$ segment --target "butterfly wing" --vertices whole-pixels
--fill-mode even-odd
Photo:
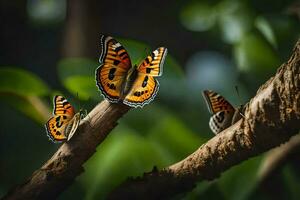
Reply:
[[[68,122],[72,119],[68,118],[65,118],[65,119],[62,117],[66,115],[57,115],[59,116],[55,116],[49,119],[45,126],[46,128],[48,137],[54,142],[61,142],[67,139],[67,136],[66,131],[68,126]]]
[[[210,113],[213,114],[214,114],[221,111],[232,112],[234,112],[235,109],[234,108],[226,99],[219,94],[211,90],[207,90],[203,91],[203,96],[206,101],[206,103]]]
[[[68,142],[71,138],[72,138],[78,127],[81,119],[81,113],[76,113],[72,119],[68,124],[68,126],[66,130],[66,134]]]
[[[129,92],[123,101],[124,104],[134,107],[142,107],[147,104],[151,102],[155,97],[158,91],[159,87],[159,82],[153,77],[162,76],[162,70],[164,61],[167,54],[167,49],[162,46],[151,53],[151,55],[147,56],[145,60],[141,62],[141,63],[137,68],[137,76]]]
[[[167,48],[163,47],[159,47],[154,51],[145,59],[142,62],[138,67],[138,71],[141,73],[146,74],[149,76],[155,76],[153,77],[160,76],[161,76],[163,71],[163,66],[165,58],[167,54]]]
[[[131,62],[128,54],[124,47],[120,43],[110,36],[106,36],[102,35],[101,38],[101,52],[99,60],[101,64],[96,70],[96,82],[99,89],[102,92],[103,96],[112,102],[118,102],[122,88],[122,85],[128,71],[132,67]]]
[[[70,123],[70,122],[73,118],[75,114],[75,112],[74,107],[62,96],[58,95],[56,96],[55,96],[53,100],[54,104],[54,112],[53,110],[54,117],[50,118],[46,124],[45,125],[48,137],[54,142],[60,142],[66,140],[69,133],[68,131]]]
[[[154,77],[139,73],[129,93],[128,93],[123,101],[123,103],[132,107],[142,107],[147,104],[151,102],[155,97],[157,93],[159,88],[159,84],[157,80],[154,79]]]
[[[209,111],[212,115],[211,119],[210,117],[209,125],[212,131],[216,134],[227,128],[231,125],[233,116],[235,112],[235,108],[223,97],[219,94],[211,90],[204,90],[203,93],[204,98],[206,101]]]
[[[62,96],[58,95],[56,95],[53,100],[54,107],[53,114],[56,115],[62,115],[71,116],[73,117],[75,113],[74,107],[67,101],[67,99]]]
[[[220,111],[215,114],[210,118],[209,125],[211,129],[214,134],[218,134],[219,133],[230,126],[232,121],[232,118],[234,113],[232,112],[227,113],[224,111]]]

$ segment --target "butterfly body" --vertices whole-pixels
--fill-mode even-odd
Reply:
[[[142,107],[152,101],[156,95],[159,87],[158,81],[154,77],[162,76],[162,68],[165,57],[167,53],[167,49],[163,47],[158,48],[138,65],[132,65],[128,53],[122,45],[112,37],[103,35],[101,38],[101,47],[102,51],[99,60],[101,64],[96,70],[96,79],[97,85],[104,97],[114,104],[120,102],[133,107]]]
[[[70,140],[76,131],[79,125],[81,119],[83,115],[81,111],[77,113],[75,113],[75,111],[72,105],[68,102],[66,98],[63,97],[58,95],[54,97],[54,109],[53,114],[54,116],[49,119],[45,125],[48,137],[54,142],[60,142],[68,140]]]
[[[234,108],[226,99],[219,94],[211,90],[204,90],[203,93],[204,98],[206,101],[209,111],[212,115],[209,121],[209,125],[212,131],[216,134],[220,133],[222,131],[241,119],[243,110],[243,106],[237,107],[239,108]]]
[[[120,99],[122,101],[124,100],[126,96],[132,88],[133,85],[136,80],[138,73],[137,67],[136,65],[132,67],[131,67],[128,72],[126,76],[126,78],[124,82],[123,80],[121,92]]]

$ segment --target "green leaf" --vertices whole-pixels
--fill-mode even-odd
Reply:
[[[30,96],[32,95],[41,96],[49,94],[49,89],[48,87],[39,77],[32,73],[28,71],[19,68],[11,67],[1,67],[0,70],[0,93],[10,93],[19,95],[24,96]]]
[[[213,27],[215,25],[216,19],[216,13],[214,7],[207,2],[192,2],[186,5],[182,10],[180,14],[180,18],[181,22],[188,30],[195,31],[206,31]]]
[[[221,28],[223,39],[225,42],[233,44],[241,40],[244,35],[251,29],[253,25],[254,15],[250,9],[244,2],[240,1],[237,1],[227,0],[225,1],[221,1],[221,3],[217,6],[218,20],[219,23]]]
[[[274,48],[278,47],[277,46],[277,41],[276,41],[274,33],[270,24],[265,18],[260,16],[256,18],[255,23],[256,28],[261,32],[268,41],[269,43],[273,45]]]
[[[1,100],[11,106],[17,110],[18,110],[36,122],[40,124],[44,124],[48,119],[50,116],[50,111],[49,107],[45,104],[43,100],[38,97],[32,96],[27,96],[29,97],[24,96],[12,95],[0,95],[1,96]]]
[[[248,199],[251,194],[252,191],[254,190],[258,180],[257,179],[257,172],[259,168],[261,161],[261,157],[257,157],[246,161],[228,170],[222,174],[220,178],[217,182],[226,199],[235,200],[237,200]]]
[[[96,85],[95,75],[95,71],[99,64],[95,61],[89,59],[83,58],[67,58],[60,61],[58,65],[58,73],[60,80],[66,89],[75,96],[78,94],[78,98],[83,100],[87,100],[90,98],[97,100],[101,99],[101,93],[98,89]]]
[[[171,162],[175,162],[183,158],[188,155],[199,147],[205,142],[205,138],[201,138],[188,128],[181,120],[170,114],[166,114],[160,116],[159,120],[153,123],[153,128],[150,129],[148,136],[151,141],[160,148],[159,149],[163,151],[167,155],[169,155],[170,161],[169,165]]]
[[[117,38],[117,39],[123,46],[127,51],[130,57],[132,65],[137,65],[141,63],[146,57],[146,56],[150,54],[154,49],[151,49],[148,44],[147,46],[146,44],[135,40],[122,38]]]
[[[28,71],[21,69],[13,67],[2,67],[0,70],[0,92],[1,100],[16,109],[20,111],[37,122],[43,124],[49,116],[50,112],[48,107],[43,101],[40,97],[41,96],[49,94],[49,89],[47,85],[38,77],[34,74]]]
[[[96,153],[85,165],[86,172],[81,176],[79,181],[82,183],[82,187],[86,188],[87,193],[85,199],[98,199],[105,198],[105,195],[128,177],[139,176],[148,171],[151,171],[154,165],[161,167],[163,164],[163,160],[161,156],[153,146],[143,137],[137,135],[134,131],[123,126],[119,126],[112,131],[108,137],[97,151]]]
[[[234,53],[235,59],[238,65],[239,70],[242,72],[249,73],[253,76],[264,78],[275,72],[273,71],[278,68],[280,64],[280,60],[276,52],[264,37],[256,32],[252,32],[244,36],[242,40],[237,44],[235,45],[234,49]]]
[[[97,100],[101,99],[102,98],[101,93],[98,89],[96,85],[95,78],[90,76],[81,76],[77,75],[65,79],[64,82],[64,86],[74,95],[79,95],[78,97],[83,100],[87,100],[90,98]]]
[[[285,185],[287,193],[289,198],[286,199],[300,199],[300,192],[299,190],[300,186],[300,182],[295,172],[291,166],[292,165],[288,165],[284,167],[283,172],[283,185]]]

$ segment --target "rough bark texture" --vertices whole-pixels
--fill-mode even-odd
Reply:
[[[163,199],[191,190],[194,186],[196,182],[202,179],[211,180],[219,177],[222,172],[233,166],[283,143],[289,140],[290,137],[298,133],[300,129],[300,42],[299,40],[288,62],[282,65],[278,70],[275,76],[270,78],[266,83],[259,88],[256,95],[246,106],[245,117],[204,144],[195,152],[183,160],[160,171],[155,170],[146,174],[141,178],[131,179],[125,182],[112,192],[109,199]]]
[[[96,148],[106,137],[109,133],[117,124],[118,119],[130,109],[127,106],[118,104],[111,104],[105,100],[96,106],[86,117],[81,123],[75,134],[69,142],[64,143],[50,159],[39,169],[32,174],[25,183],[19,185],[8,193],[3,199],[54,199],[70,185],[78,175],[84,171],[83,166],[84,162],[90,158],[96,150]]]

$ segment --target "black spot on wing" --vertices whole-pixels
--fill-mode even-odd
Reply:
[[[121,62],[118,60],[114,60],[113,65],[115,65],[115,66],[119,64]]]
[[[114,73],[115,75],[116,69],[117,68],[111,68],[109,71],[109,72],[108,76],[109,80],[113,80],[115,76]]]
[[[123,52],[118,56],[122,57],[128,53],[124,52],[126,51]]]
[[[59,116],[56,118],[56,122],[60,121],[61,116]]]
[[[148,80],[148,76],[145,76],[144,81],[143,79],[142,87],[146,87],[147,85]]]
[[[220,113],[216,115],[216,118],[219,123],[223,122],[224,121],[224,117],[225,113],[223,110],[222,112],[218,112]]]

